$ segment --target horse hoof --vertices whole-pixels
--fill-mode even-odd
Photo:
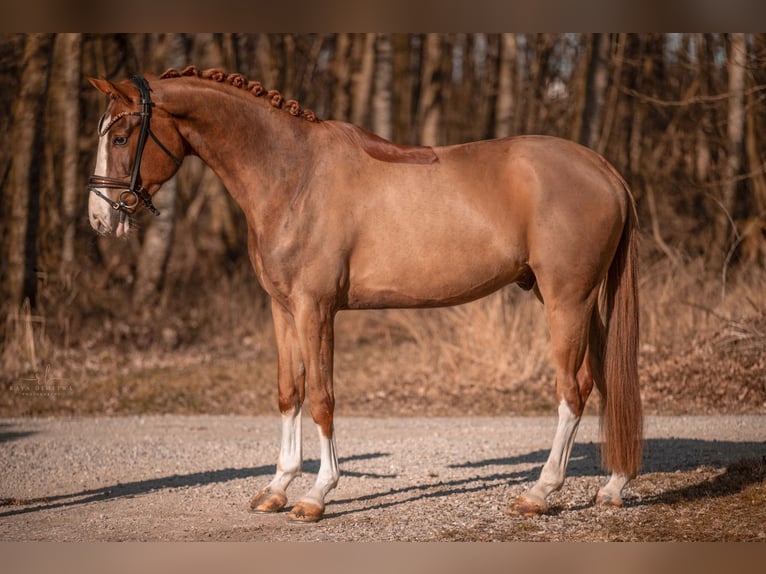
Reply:
[[[530,518],[542,515],[546,513],[548,509],[546,503],[533,500],[523,495],[522,494],[508,510],[507,513],[511,515],[523,516]]]
[[[268,489],[264,489],[255,496],[250,503],[250,511],[257,513],[274,513],[283,509],[287,502],[286,496],[284,493],[272,491]]]
[[[288,514],[288,519],[293,522],[306,523],[311,523],[318,522],[322,517],[324,512],[324,508],[308,502],[299,501]]]
[[[616,497],[611,494],[600,491],[597,495],[594,502],[598,505],[609,506],[617,508],[624,506],[621,497],[617,496]]]

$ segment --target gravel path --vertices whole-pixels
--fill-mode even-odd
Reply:
[[[574,534],[585,519],[594,524],[623,523],[626,516],[640,518],[664,486],[660,476],[675,481],[718,475],[734,461],[766,457],[766,416],[710,417],[648,417],[646,424],[645,474],[655,479],[638,480],[627,490],[626,509],[594,509],[589,503],[604,478],[598,464],[598,420],[592,417],[583,418],[563,491],[554,495],[551,515],[533,520],[506,516],[506,506],[536,478],[547,455],[555,424],[555,418],[339,418],[336,425],[342,479],[329,498],[325,519],[317,525],[288,524],[284,513],[268,516],[247,513],[248,499],[273,475],[278,448],[280,424],[276,417],[190,416],[143,417],[62,419],[0,419],[0,540],[94,541],[99,540],[411,541],[452,540],[552,540],[581,539]],[[296,480],[289,492],[293,500],[309,487],[318,468],[318,446],[311,420],[304,420],[304,475]],[[608,525],[598,529],[597,539],[626,539],[626,531],[610,533]]]

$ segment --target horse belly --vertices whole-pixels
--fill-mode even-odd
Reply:
[[[349,262],[348,308],[435,307],[459,304],[482,297],[515,280],[526,268],[524,251],[516,242],[504,241],[497,236],[477,240],[455,230],[448,234],[417,233],[417,238],[407,234],[368,246],[362,245],[355,249]]]

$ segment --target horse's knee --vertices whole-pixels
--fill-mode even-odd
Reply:
[[[297,386],[297,384],[281,385],[279,387],[278,400],[280,412],[284,414],[293,412],[301,408],[304,400],[304,394],[303,389]]]

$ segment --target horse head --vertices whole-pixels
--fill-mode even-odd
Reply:
[[[146,207],[154,213],[159,214],[152,204],[151,198],[161,185],[176,173],[185,154],[185,143],[175,124],[173,117],[156,106],[151,99],[151,89],[147,81],[140,76],[127,81],[113,83],[105,79],[88,78],[92,85],[111,99],[98,127],[99,141],[95,171],[89,182],[88,188],[92,192],[89,201],[89,219],[92,227],[101,234],[107,235],[113,233],[120,237],[128,232],[131,218],[141,207]]]

